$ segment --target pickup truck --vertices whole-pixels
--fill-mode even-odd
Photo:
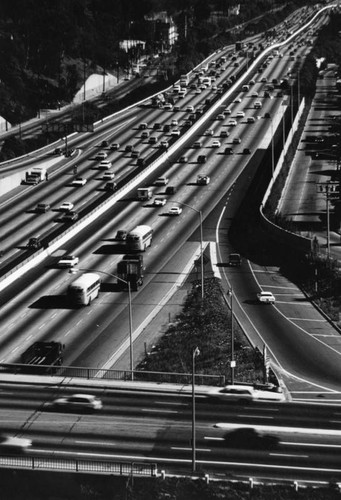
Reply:
[[[271,304],[275,303],[276,300],[272,292],[264,291],[262,291],[258,293],[257,296],[258,301],[262,303]]]

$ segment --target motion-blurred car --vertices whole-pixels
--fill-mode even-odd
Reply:
[[[62,222],[73,222],[77,220],[78,220],[79,216],[80,215],[76,212],[71,210],[72,211],[65,212],[62,216],[60,220]]]
[[[233,385],[228,385],[222,388],[215,388],[209,391],[208,396],[212,398],[217,399],[224,401],[237,401],[240,403],[247,403],[251,401],[276,401],[280,402],[285,400],[283,392],[279,391],[275,391],[261,390],[255,389],[253,385],[244,385],[240,384],[240,385],[235,384]]]
[[[75,394],[73,395],[64,397],[56,399],[49,405],[51,409],[57,409],[75,411],[79,412],[86,411],[97,411],[102,409],[103,405],[101,400],[93,395],[85,394]]]
[[[25,453],[32,445],[32,440],[25,438],[21,438],[13,436],[7,436],[2,434],[0,437],[0,453],[11,453],[16,454]]]
[[[79,264],[79,259],[77,256],[73,255],[64,255],[58,262],[58,267],[63,268],[70,268]]]
[[[268,291],[262,291],[257,294],[257,300],[262,303],[271,304],[275,303],[276,300],[272,292]]]
[[[279,438],[276,436],[261,433],[255,429],[251,428],[239,428],[225,433],[224,438],[224,445],[232,448],[236,448],[240,449],[244,448],[251,449],[272,450],[277,448],[279,443]]]

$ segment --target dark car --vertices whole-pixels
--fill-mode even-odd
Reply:
[[[252,428],[239,428],[225,434],[224,438],[224,442],[225,446],[232,448],[236,448],[241,449],[243,448],[252,449],[270,450],[278,448],[279,440],[276,436],[266,434],[262,434]]]
[[[208,160],[207,159],[206,155],[199,155],[197,159],[198,163],[204,163]]]
[[[42,248],[42,244],[39,238],[35,237],[31,237],[28,242],[27,244],[27,248],[32,249],[38,249]]]
[[[64,222],[73,222],[77,220],[79,216],[77,212],[73,211],[69,211],[69,212],[64,213],[61,218],[61,221]]]
[[[230,147],[226,147],[224,151],[224,154],[226,154],[230,155],[234,153],[233,150],[234,149]]]

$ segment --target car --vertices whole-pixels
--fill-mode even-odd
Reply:
[[[197,88],[195,90],[195,94],[201,94],[202,90],[203,89]]]
[[[232,142],[234,143],[232,144],[240,144],[241,142],[241,138],[239,137],[235,137]]]
[[[155,136],[150,136],[148,141],[150,145],[151,144],[155,144],[153,145],[157,144],[158,140],[159,139]]]
[[[77,212],[70,210],[72,211],[65,212],[62,216],[60,220],[62,221],[60,222],[73,222],[77,220],[78,220],[79,216]]]
[[[171,125],[169,124],[165,124],[163,127],[163,131],[166,133],[170,132],[171,128]]]
[[[193,120],[187,119],[184,121],[184,126],[188,127],[192,126],[193,122],[191,121]]]
[[[107,191],[112,191],[112,192],[117,190],[118,189],[117,184],[116,182],[112,181],[108,181],[105,186],[104,189]]]
[[[0,436],[0,452],[3,454],[11,453],[16,454],[25,453],[32,445],[32,441],[27,438],[22,438],[15,436],[9,436],[2,434]]]
[[[83,186],[87,183],[87,179],[80,177],[76,177],[72,182],[72,186]]]
[[[75,411],[79,412],[84,411],[98,411],[102,409],[103,405],[102,401],[98,398],[93,395],[85,394],[75,394],[63,397],[56,399],[50,403],[49,407],[52,409],[60,410],[58,409]]]
[[[153,205],[156,206],[164,206],[166,204],[167,200],[163,198],[155,198],[153,202]]]
[[[281,390],[277,391],[262,390],[256,389],[253,385],[245,384],[235,384],[231,385],[227,385],[222,388],[220,387],[209,390],[208,397],[210,398],[228,401],[236,401],[240,402],[245,403],[253,401],[276,401],[281,402],[285,400],[285,396]]]
[[[232,148],[230,147],[226,147],[224,151],[224,154],[232,155],[234,153]]]
[[[78,257],[74,255],[66,255],[59,259],[57,266],[61,268],[70,268],[79,264],[79,257]]]
[[[221,142],[219,140],[215,140],[213,141],[211,146],[214,148],[219,148],[221,146]]]
[[[114,178],[115,177],[115,173],[111,171],[108,171],[104,173],[102,177],[103,180],[110,180]]]
[[[74,204],[70,202],[63,202],[61,206],[60,204],[59,210],[62,211],[66,211],[64,212],[70,211],[74,208]]]
[[[234,119],[230,119],[228,122],[228,126],[235,126],[237,125],[237,121]]]
[[[173,119],[171,122],[171,126],[177,127],[179,124],[178,125],[178,120],[177,119]]]
[[[242,154],[251,154],[251,150],[248,148],[244,148]]]
[[[264,114],[264,118],[270,118],[271,117],[269,112],[268,112]]]
[[[167,185],[169,181],[170,180],[166,177],[164,176],[160,176],[162,177],[159,177],[155,180],[154,184],[160,186]]]
[[[113,150],[118,150],[120,148],[120,144],[117,142],[113,142],[115,143],[110,144],[110,149]]]
[[[197,159],[197,162],[200,163],[206,163],[207,159],[207,156],[205,155],[199,155]]]
[[[243,100],[239,97],[237,97],[234,101],[234,103],[241,103],[242,101]]]
[[[224,438],[223,445],[232,448],[240,448],[268,450],[272,450],[277,448],[279,444],[279,438],[276,436],[265,434],[251,427],[239,427],[241,428],[234,429],[224,434]]]
[[[225,117],[223,113],[219,113],[216,117],[217,120],[224,120]]]
[[[60,155],[64,154],[64,150],[62,148],[58,147],[56,149],[55,147],[54,154],[56,155]]]
[[[32,249],[36,250],[42,248],[42,243],[39,238],[35,237],[30,237],[32,238],[29,238],[27,245],[26,245],[28,249]]]
[[[180,136],[180,130],[177,128],[175,128],[171,130],[171,135],[176,136]]]
[[[239,111],[236,113],[236,117],[240,118],[245,117],[245,112],[243,111]]]
[[[141,135],[142,140],[143,139],[145,139],[149,138],[150,133],[149,132],[148,130],[144,130]]]
[[[168,212],[169,215],[176,216],[180,215],[182,213],[182,209],[183,208],[179,207],[173,206],[175,207],[171,207]]]
[[[156,122],[155,124],[154,122],[153,129],[156,130],[160,130],[162,128],[160,123]]]
[[[169,142],[166,140],[161,140],[160,145],[162,148],[167,149],[168,149],[169,145]]]
[[[181,109],[182,108],[178,105],[174,105],[173,110],[174,111],[180,111]]]
[[[232,112],[233,111],[229,108],[226,108],[223,112],[224,115],[230,115]]]
[[[38,213],[45,213],[49,211],[51,207],[49,203],[38,203],[35,210]]]
[[[190,105],[186,107],[186,111],[189,112],[194,112],[194,107],[191,105]]]
[[[225,138],[229,136],[229,132],[226,130],[221,130],[220,135],[221,138]]]
[[[251,97],[258,97],[258,95],[259,95],[257,91],[253,91],[251,94]]]
[[[125,241],[127,237],[128,231],[124,230],[118,230],[116,233],[115,239],[118,241]]]
[[[267,81],[267,77],[262,77],[261,80],[262,83],[267,83],[268,79]]]
[[[173,105],[170,103],[166,103],[165,105],[164,103],[163,109],[166,110],[173,110]]]
[[[247,123],[255,123],[256,120],[255,117],[252,116],[247,118]]]
[[[263,98],[271,98],[271,95],[269,91],[265,91],[263,96],[265,97]]]
[[[144,130],[148,128],[148,124],[145,122],[141,122],[143,123],[139,124],[139,128],[140,130]]]
[[[175,194],[177,190],[177,187],[172,185],[171,187],[170,185],[166,187],[166,194]]]
[[[125,152],[131,152],[133,149],[133,145],[129,144],[128,143],[125,147]]]
[[[214,134],[214,130],[212,129],[207,129],[205,133],[206,136],[213,136]]]
[[[259,109],[262,108],[262,103],[259,101],[255,101],[254,103],[254,107],[255,109]]]
[[[183,155],[179,158],[178,162],[181,163],[187,163],[188,161],[188,157],[187,155]]]
[[[210,177],[208,175],[204,174],[198,174],[197,177],[196,183],[199,185],[208,185],[210,181]]]
[[[101,160],[106,159],[108,155],[107,154],[106,152],[102,151],[103,152],[98,152],[95,157],[96,160]]]
[[[134,148],[131,152],[131,158],[138,158],[140,155],[140,151],[135,149]]]
[[[110,169],[112,166],[112,162],[109,160],[102,160],[99,165],[98,168],[101,169]]]
[[[271,291],[262,291],[257,294],[257,300],[262,303],[269,304],[273,304],[277,301]]]
[[[108,147],[109,145],[109,144],[108,140],[103,140],[101,143],[100,147]]]

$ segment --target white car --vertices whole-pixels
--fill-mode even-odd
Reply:
[[[111,150],[118,150],[120,148],[120,144],[116,142],[115,142],[111,144],[110,147]]]
[[[12,436],[0,435],[0,453],[24,453],[32,445],[32,441],[29,439]]]
[[[153,205],[156,206],[163,206],[165,205],[167,200],[163,198],[155,198],[153,202]]]
[[[76,177],[72,182],[72,186],[83,186],[87,183],[87,179],[80,177]]]
[[[222,400],[229,401],[249,402],[257,400],[262,401],[284,401],[285,397],[281,389],[276,387],[270,390],[263,390],[255,389],[253,385],[228,385],[222,388],[216,388],[209,391],[208,396]]]
[[[234,101],[234,103],[241,103],[242,101],[242,99],[238,97],[238,99],[237,97]]]
[[[275,303],[276,300],[272,292],[266,291],[262,291],[257,294],[257,298],[259,302],[264,303],[271,304]]]
[[[180,136],[180,130],[177,128],[175,128],[171,130],[171,135],[176,136]]]
[[[59,210],[62,211],[66,211],[64,212],[70,211],[74,208],[74,204],[70,202],[64,202],[61,206],[60,204]]]
[[[212,147],[215,148],[219,148],[221,146],[221,142],[218,140],[214,140],[212,143]]]
[[[171,207],[169,210],[168,214],[173,216],[177,216],[181,214],[182,212],[182,208],[180,207]]]
[[[235,126],[237,125],[237,121],[234,119],[230,119],[228,122],[228,126]]]
[[[154,184],[159,186],[166,185],[168,184],[169,180],[167,177],[158,177],[154,183]]]
[[[101,410],[103,406],[102,401],[98,398],[92,395],[86,394],[73,394],[73,395],[60,398],[54,400],[49,406],[53,409],[65,409],[73,411],[96,411]]]
[[[214,130],[212,129],[207,129],[205,133],[205,135],[209,136],[213,136],[214,134]]]
[[[104,173],[102,178],[104,179],[102,180],[111,180],[115,177],[115,173],[111,171],[108,171]]]
[[[186,107],[186,111],[189,112],[194,112],[194,107],[191,105],[190,105]]]
[[[65,255],[65,256],[61,258],[58,262],[58,267],[63,268],[70,268],[79,264],[79,258],[74,255]]]
[[[96,160],[101,160],[106,159],[108,155],[107,154],[107,153],[103,151],[104,152],[98,152],[95,157]]]
[[[245,117],[245,112],[243,111],[239,111],[236,113],[236,117]]]
[[[108,160],[105,160],[101,161],[99,165],[99,169],[110,169],[112,166],[112,162]]]

